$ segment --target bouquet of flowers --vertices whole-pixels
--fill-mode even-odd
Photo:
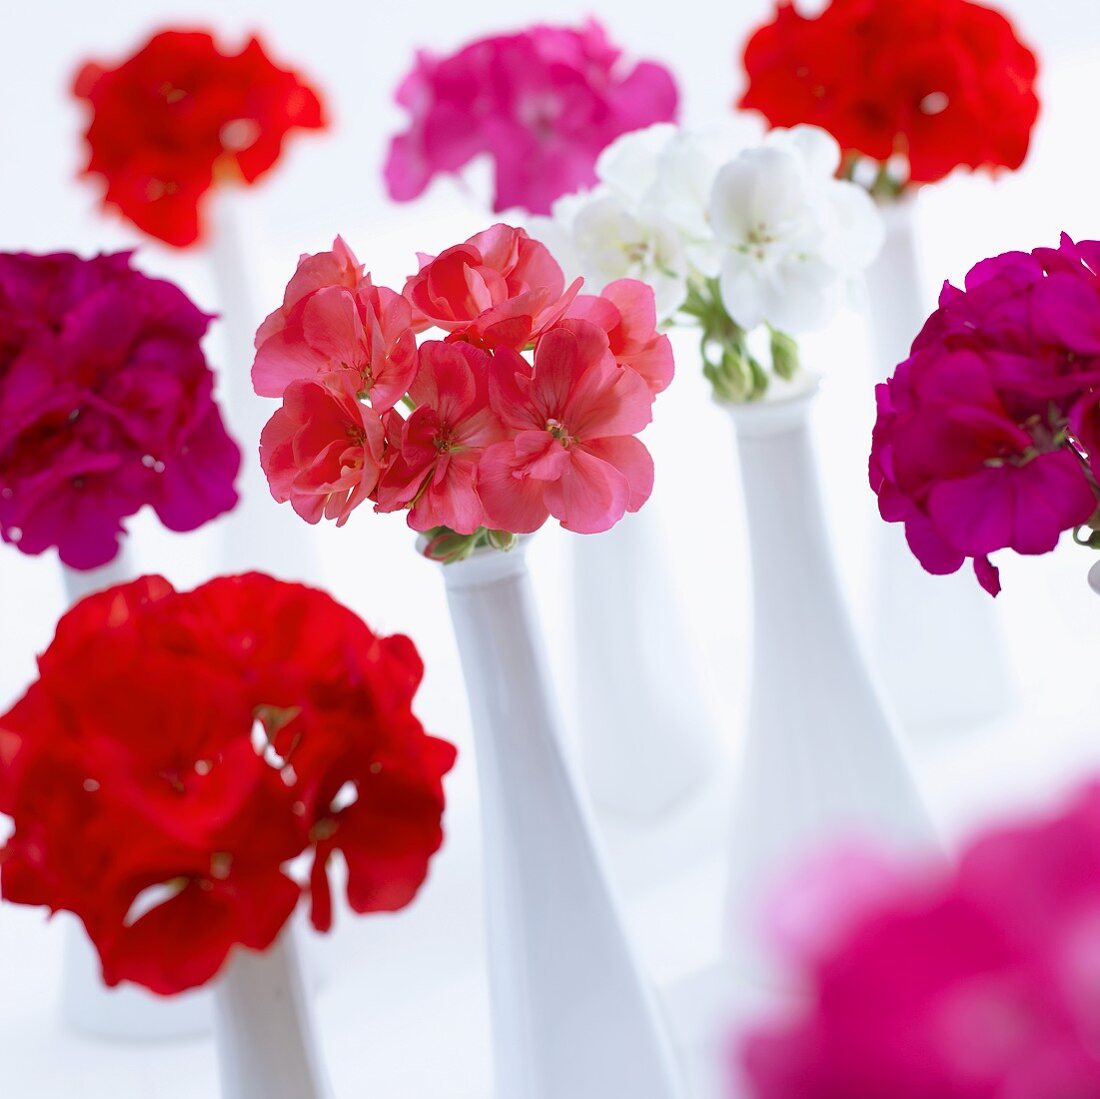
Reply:
[[[220,971],[231,948],[267,950],[307,894],[313,925],[323,931],[333,924],[330,864],[338,852],[347,868],[346,900],[356,912],[400,909],[413,899],[442,840],[443,777],[454,761],[453,747],[426,734],[410,708],[423,673],[417,650],[405,636],[381,637],[323,592],[251,574],[216,579],[191,592],[178,594],[163,578],[147,577],[86,598],[61,618],[54,641],[40,659],[38,680],[0,720],[0,809],[15,826],[0,855],[0,884],[5,900],[76,913],[99,952],[106,984],[130,980],[166,996],[200,985]]]
[[[624,277],[640,279],[653,286],[660,319],[699,328],[704,369],[720,401],[741,402],[763,398],[773,377],[789,381],[799,368],[796,336],[823,326],[841,304],[852,280],[875,258],[883,233],[873,204],[861,187],[835,178],[840,162],[840,148],[825,131],[803,126],[763,136],[749,123],[693,132],[662,124],[618,139],[597,162],[598,187],[556,202],[552,219],[535,221],[530,231],[548,244],[566,268],[600,287]],[[767,351],[757,346],[764,332]]]
[[[657,332],[653,290],[640,282],[622,279],[599,296],[581,294],[581,278],[568,285],[550,252],[521,229],[499,224],[433,257],[425,256],[400,293],[374,283],[342,239],[330,251],[302,257],[280,306],[257,331],[253,381],[257,393],[283,400],[260,437],[261,461],[274,497],[314,524],[324,517],[343,524],[358,505],[370,499],[378,512],[407,511],[409,526],[426,534],[428,556],[445,561],[462,559],[486,543],[504,549],[554,516],[565,528],[587,534],[606,530],[647,500],[653,481],[652,459],[636,435],[650,422],[655,394],[671,380],[673,365],[668,339]],[[434,329],[441,338],[418,341],[418,335]]]
[[[1073,530],[1078,541],[1100,549],[1100,243],[1063,237],[1059,247],[1009,253],[977,264],[967,276],[963,290],[946,283],[938,307],[914,343],[911,355],[877,391],[878,409],[870,460],[870,480],[884,520],[904,523],[908,544],[927,571],[938,574],[954,573],[970,557],[980,584],[994,596],[1000,591],[999,574],[989,555],[1004,548],[1035,555],[1052,551],[1064,531]]]
[[[894,198],[919,185],[940,180],[958,167],[1019,169],[1026,156],[1040,107],[1035,88],[1038,67],[1035,56],[1002,13],[970,0],[832,0],[817,16],[802,15],[790,0],[781,0],[773,22],[761,26],[746,44],[743,62],[749,81],[738,106],[760,112],[771,126],[817,125],[832,134],[843,148],[843,175],[861,182],[878,198]]]
[[[213,394],[214,380],[200,343],[212,318],[199,310],[174,284],[149,277],[132,267],[129,252],[84,259],[72,254],[35,255],[0,253],[0,537],[24,552],[36,555],[55,545],[62,563],[86,571],[106,564],[117,555],[124,520],[149,504],[168,529],[189,532],[233,508],[238,501],[234,485],[242,456],[226,430]]]
[[[89,153],[84,175],[102,177],[105,186],[103,201],[142,231],[172,246],[183,247],[196,243],[203,234],[202,206],[208,192],[221,181],[253,184],[277,163],[287,136],[296,129],[322,129],[326,124],[319,95],[294,72],[276,67],[257,38],[251,38],[238,53],[224,52],[209,32],[171,29],[156,33],[138,51],[114,68],[90,61],[81,68],[72,86],[75,97],[88,103],[93,111],[86,135]]]
[[[1100,786],[1093,782],[1054,813],[997,828],[970,841],[950,872],[889,862],[869,851],[848,848],[817,861],[780,893],[771,915],[775,937],[790,968],[799,973],[808,992],[798,1008],[762,1022],[737,1040],[732,1059],[747,1083],[730,1094],[758,1099],[839,1099],[852,1096],[957,1099],[997,1096],[1097,1096],[1100,1064],[1096,1043],[1096,930],[1100,907]]]
[[[629,67],[600,24],[591,19],[578,28],[538,24],[517,33],[482,38],[443,58],[422,50],[397,92],[397,103],[411,114],[409,129],[393,138],[384,172],[390,196],[401,202],[417,198],[438,174],[460,172],[474,157],[489,156],[495,175],[494,212],[516,207],[537,214],[546,214],[555,198],[594,182],[593,164],[603,148],[621,134],[677,116],[678,93],[671,73],[659,64],[646,60]]]

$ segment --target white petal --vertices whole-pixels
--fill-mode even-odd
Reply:
[[[883,245],[885,230],[881,213],[871,197],[858,185],[844,181],[833,181],[828,188],[827,195],[833,226],[833,239],[830,243],[830,259],[846,272],[858,272],[869,266],[877,256]]]
[[[747,257],[739,253],[728,253],[719,277],[719,291],[724,308],[732,320],[743,328],[751,331],[766,320],[766,295],[765,276],[762,267],[746,261]]]
[[[829,133],[818,127],[807,125],[799,125],[789,129],[778,129],[771,132],[766,139],[767,144],[796,153],[801,159],[811,177],[819,178],[823,181],[834,177],[841,163],[841,152],[839,144]]]
[[[659,123],[652,126],[620,136],[601,153],[596,164],[597,177],[631,203],[641,203],[656,182],[658,159],[664,147],[678,132],[677,127],[670,123]]]
[[[747,150],[720,170],[714,184],[709,207],[710,224],[717,240],[736,245],[744,245],[786,235],[805,224],[809,198],[801,164],[795,154],[776,148],[765,147]]]

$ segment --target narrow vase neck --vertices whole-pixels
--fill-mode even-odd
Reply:
[[[320,1058],[305,991],[295,938],[289,927],[268,951],[260,953],[237,949],[215,987],[216,1031],[222,1099],[331,1099]]]
[[[912,343],[922,328],[928,313],[924,287],[917,229],[917,205],[911,197],[883,208],[885,235],[883,248],[867,273],[867,286],[873,371],[876,382],[892,376],[898,364],[908,359]]]

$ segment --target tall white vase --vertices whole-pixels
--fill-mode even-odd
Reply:
[[[470,702],[479,772],[496,1087],[498,1099],[672,1099],[680,1094],[672,1053],[653,995],[641,976],[614,901],[583,798],[565,757],[555,695],[550,680],[522,545],[508,553],[484,549],[463,562],[442,566]]]
[[[996,718],[1006,711],[1012,699],[1012,678],[998,614],[992,599],[979,587],[969,567],[952,576],[931,576],[923,570],[906,544],[902,526],[875,519],[870,637],[879,674],[907,732],[965,727]],[[886,380],[905,359],[929,312],[922,281],[914,198],[883,207],[886,230],[885,246],[867,276],[871,340],[876,382]]]
[[[231,433],[242,450],[242,467],[237,483],[240,500],[232,512],[218,520],[217,528],[221,542],[222,568],[230,573],[257,568],[284,579],[310,580],[316,571],[316,552],[309,529],[289,507],[275,504],[259,462],[259,436],[266,422],[278,406],[276,401],[255,395],[251,381],[255,333],[267,312],[258,305],[255,286],[260,248],[247,208],[247,196],[225,187],[214,202],[210,242],[207,251],[219,318],[215,327],[221,338],[220,356],[214,358],[219,393]]]
[[[212,1006],[210,993],[201,990],[170,998],[159,997],[136,985],[125,984],[110,988],[103,984],[99,959],[83,928],[75,918],[65,923],[60,998],[62,1017],[69,1026],[85,1034],[112,1039],[148,1040],[189,1036],[208,1032],[212,1024]],[[101,570],[81,571],[63,567],[63,580],[69,606],[95,592],[134,579],[135,571],[125,544],[116,558]]]
[[[329,1099],[331,1093],[314,1031],[294,933],[288,928],[270,949],[262,953],[237,948],[231,955],[224,971],[214,985],[216,1033],[221,1099]]]
[[[650,817],[676,805],[713,773],[716,751],[714,729],[699,682],[669,582],[670,569],[663,557],[662,536],[653,512],[648,508],[626,517],[607,533],[573,539],[573,642],[575,649],[576,689],[575,718],[585,776],[594,800],[600,805],[624,815]]]
[[[829,543],[810,428],[810,414],[817,388],[814,382],[808,392],[787,399],[730,407],[739,452],[752,565],[753,647],[747,726],[734,809],[727,929],[734,967],[749,978],[768,978],[770,966],[760,931],[763,910],[780,883],[799,861],[834,842],[863,837],[891,847],[935,850],[939,845],[893,722],[863,658],[842,592]]]

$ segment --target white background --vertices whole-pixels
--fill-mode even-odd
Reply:
[[[610,0],[597,4],[512,4],[220,2],[172,6],[156,0],[115,0],[110,4],[8,4],[0,20],[0,249],[91,251],[139,245],[143,269],[175,279],[211,312],[219,309],[205,254],[177,254],[139,240],[124,224],[99,214],[94,186],[76,182],[83,115],[66,90],[79,60],[121,58],[159,24],[210,24],[230,37],[261,30],[274,57],[307,72],[326,94],[334,124],[329,133],[295,140],[281,168],[251,194],[247,215],[255,313],[273,309],[299,252],[321,250],[340,231],[379,280],[399,287],[419,251],[436,251],[487,225],[485,173],[474,172],[466,189],[443,181],[419,204],[396,208],[385,197],[380,171],[388,136],[403,122],[390,97],[416,46],[448,50],[481,33],[596,13],[631,54],[664,60],[680,78],[685,121],[702,124],[728,110],[740,83],[734,60],[747,29],[769,9],[765,2],[688,0],[662,7]],[[294,528],[312,547],[316,562],[301,569],[384,631],[406,631],[417,641],[429,667],[420,709],[427,725],[465,750],[449,785],[448,843],[419,902],[401,916],[343,920],[317,952],[325,974],[316,1005],[337,1096],[462,1099],[489,1096],[485,992],[481,972],[477,814],[466,710],[439,577],[415,555],[401,518],[374,516],[364,507],[343,530]],[[1096,722],[1100,605],[1084,588],[1089,552],[1065,544],[1051,558],[1004,561],[1001,606],[1018,678],[1020,709],[999,727],[935,738],[916,745],[921,774],[936,810],[952,829],[1018,799],[1047,798],[1073,775],[1100,763]],[[1029,165],[1014,179],[954,179],[925,194],[921,207],[929,307],[943,278],[959,279],[974,261],[1003,250],[1055,243],[1059,232],[1100,238],[1100,168],[1095,113],[1100,17],[1095,0],[1014,0],[1007,4],[1044,59],[1043,112]],[[724,748],[732,753],[739,734],[748,655],[748,574],[736,467],[724,418],[709,402],[688,341],[680,341],[680,378],[660,402],[652,442],[658,463],[657,507],[668,543],[668,581],[681,599]],[[5,1095],[182,1098],[215,1094],[213,1048],[206,1040],[134,1047],[92,1041],[66,1032],[57,1022],[60,929],[34,910],[0,908],[0,1049]],[[723,771],[691,806],[653,825],[601,818],[632,930],[655,979],[669,988],[712,961],[717,952],[727,776]],[[843,570],[859,609],[873,507],[865,477],[872,396],[863,321],[854,311],[807,345],[807,355],[830,379],[818,415],[823,473]],[[0,709],[19,696],[64,604],[57,562],[0,545]],[[192,536],[167,536],[146,517],[133,526],[136,564],[185,586],[265,560],[266,548],[223,522]],[[552,652],[568,694],[567,544],[557,532],[546,531],[532,553]],[[246,371],[248,363],[224,349],[215,328],[208,345],[212,361],[225,371]],[[672,992],[673,1011],[691,1013],[683,992]]]

